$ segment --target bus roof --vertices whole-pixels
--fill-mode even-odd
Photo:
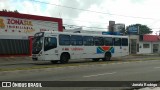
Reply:
[[[128,38],[128,36],[124,36],[116,35],[108,35],[96,34],[82,33],[77,33],[65,32],[51,31],[43,31],[45,35],[46,34],[61,34],[74,35],[80,35],[84,36],[82,35],[89,36],[101,36],[105,37],[103,36],[110,37],[115,37]]]

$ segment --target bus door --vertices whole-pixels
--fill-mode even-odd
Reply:
[[[129,46],[128,42],[128,38],[122,38],[122,56],[130,55],[129,54],[129,47],[128,44]]]
[[[45,37],[44,42],[44,50],[45,60],[58,60],[58,54],[57,41],[57,37]]]
[[[121,38],[113,38],[114,48],[115,50],[114,57],[122,56],[122,49],[121,42]]]

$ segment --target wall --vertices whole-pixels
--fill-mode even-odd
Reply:
[[[140,42],[139,43],[139,52],[136,53],[139,54],[146,54],[153,53],[153,44],[159,44],[160,47],[160,42],[146,42],[142,41]],[[149,48],[145,48],[144,49],[143,44],[149,44]]]
[[[0,57],[7,56],[31,56],[32,46],[32,42],[31,38],[30,38],[26,36],[22,36],[8,35],[10,36],[6,35],[0,35]]]
[[[11,17],[4,17],[0,16],[1,23],[4,25],[0,27],[0,35],[12,35],[27,36],[25,35],[30,36],[34,36],[35,33],[42,31],[58,31],[58,24],[57,22],[49,21],[36,20],[28,19],[15,18]]]
[[[143,54],[152,53],[152,47],[151,42],[139,42],[139,52],[136,53],[139,54]],[[145,48],[144,49],[143,44],[149,44],[149,48]]]
[[[24,55],[29,56],[33,53],[31,53],[32,49],[32,39],[31,37],[36,33],[42,31],[63,31],[62,23],[62,19],[61,18],[57,18],[49,17],[40,16],[25,14],[9,12],[4,12],[0,11],[0,56],[8,56],[13,55],[20,56]]]
[[[128,35],[129,37],[129,48],[130,54],[138,54],[136,53],[140,50],[137,50],[139,42],[139,35]],[[136,41],[134,43],[131,41]]]
[[[54,31],[52,30],[57,31],[63,31],[62,20],[61,18],[57,18],[49,17],[40,16],[25,14],[9,12],[4,12],[0,11],[0,35],[24,35],[33,36],[34,33],[42,31]]]

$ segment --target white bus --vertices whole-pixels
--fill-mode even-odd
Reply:
[[[40,32],[35,34],[33,39],[33,43],[32,56],[33,61],[50,61],[53,63],[55,63],[59,61],[61,63],[68,63],[69,60],[86,59],[91,59],[94,61],[98,61],[101,59],[104,61],[110,60],[112,56],[113,57],[117,57],[122,56],[129,55],[129,53],[128,36],[109,35],[92,34],[80,33],[59,32],[51,31],[43,31],[45,32]]]

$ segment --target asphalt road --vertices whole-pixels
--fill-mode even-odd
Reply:
[[[32,61],[31,57],[9,57],[11,58],[6,57],[2,58],[1,56],[0,61],[0,71],[4,71],[8,70],[7,71],[19,69],[20,70],[28,68],[37,68],[50,67],[54,68],[52,67],[57,66],[59,67],[64,65],[61,64],[52,64],[51,62],[47,61],[43,62],[45,61],[35,62],[37,61]],[[100,61],[100,63],[112,63],[117,62],[115,63],[130,61],[148,60],[159,60],[160,58],[160,57],[156,55],[157,56],[146,56],[148,55],[144,56],[134,56],[130,55],[128,56],[116,58],[112,58],[112,60],[108,62],[109,61],[105,62]],[[94,64],[96,63],[91,61],[93,60],[85,59],[81,59],[83,60],[75,60],[77,61],[70,60],[69,64],[75,65]],[[98,61],[97,64],[99,63]]]
[[[21,81],[21,80],[26,81],[159,81],[160,79],[160,60],[153,60],[149,61],[144,61],[130,62],[126,62],[107,64],[97,64],[89,65],[71,66],[55,68],[51,68],[36,70],[20,71],[8,72],[4,73],[0,73],[0,81],[12,80]]]
[[[126,62],[118,62],[108,64],[108,63],[97,64],[95,63],[87,65],[70,66],[63,67],[49,68],[41,69],[27,70],[25,71],[21,70],[10,72],[0,72],[0,81],[160,81],[160,60],[148,60],[144,61]],[[89,90],[93,90],[92,89],[96,90],[98,89],[92,88],[88,88]],[[101,89],[104,90],[108,90],[106,89]],[[59,90],[63,89],[64,88],[62,88]],[[66,87],[65,89],[63,90],[66,90]],[[71,88],[67,89],[70,90],[70,89]],[[116,89],[114,90],[119,90],[117,89]],[[114,88],[110,89],[111,90]]]

